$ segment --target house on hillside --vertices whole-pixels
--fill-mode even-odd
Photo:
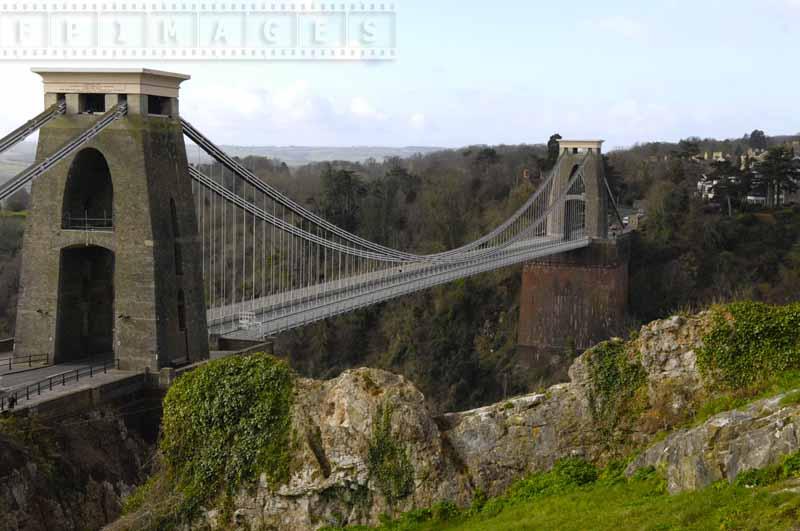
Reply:
[[[710,162],[722,162],[726,160],[730,160],[731,156],[721,151],[717,151],[715,152],[704,152],[703,160]]]
[[[752,205],[765,207],[767,203],[767,199],[763,192],[760,194],[756,191],[751,191],[751,193],[746,196],[745,201],[747,204]]]
[[[739,157],[740,170],[744,170],[756,163],[763,161],[766,158],[768,151],[763,149],[757,149],[749,148],[746,153]]]
[[[719,180],[709,178],[707,175],[703,174],[697,184],[697,188],[698,190],[697,195],[705,201],[710,201],[714,200],[715,194],[715,187],[719,184]]]
[[[636,213],[642,214],[646,214],[648,207],[648,203],[646,199],[642,199],[640,200],[634,200],[632,206]]]

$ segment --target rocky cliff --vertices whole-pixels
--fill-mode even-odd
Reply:
[[[646,325],[633,340],[602,343],[576,359],[570,370],[570,381],[539,393],[515,398],[488,407],[436,417],[431,415],[420,392],[404,378],[378,370],[362,369],[349,371],[330,381],[296,380],[292,410],[292,449],[288,480],[277,486],[263,473],[256,485],[240,489],[226,503],[201,510],[199,522],[218,529],[233,524],[262,529],[299,530],[358,524],[376,524],[383,513],[395,514],[446,500],[464,505],[478,492],[496,496],[524,474],[546,470],[562,457],[577,456],[600,464],[641,452],[629,463],[629,474],[644,466],[655,466],[666,474],[671,492],[705,486],[719,479],[733,479],[739,472],[777,462],[781,457],[800,448],[800,406],[780,395],[753,402],[740,410],[724,412],[704,420],[696,415],[702,405],[721,393],[710,371],[698,369],[698,354],[714,321],[711,312],[688,317],[675,317]],[[126,528],[124,520],[116,528]]]
[[[89,413],[81,417],[54,422],[43,423],[23,418],[7,418],[0,420],[0,529],[33,531],[98,529],[119,517],[123,497],[129,494],[143,479],[147,469],[146,462],[154,449],[141,436],[128,429],[118,411],[104,410]]]

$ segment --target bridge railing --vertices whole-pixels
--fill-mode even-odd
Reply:
[[[82,216],[74,216],[68,212],[64,216],[62,222],[62,228],[69,230],[98,231],[107,231],[114,228],[114,221],[112,216],[103,215],[102,217],[89,217],[87,212]]]
[[[15,389],[0,397],[0,412],[13,410],[22,400],[29,400],[33,397],[41,395],[44,391],[50,391],[60,386],[65,386],[69,383],[73,382],[78,382],[83,378],[92,378],[96,375],[107,373],[110,368],[112,370],[118,368],[118,360],[114,359],[104,360],[104,361],[91,364],[87,367],[83,367],[48,377],[20,388]]]
[[[33,367],[34,363],[39,363],[48,364],[50,359],[49,354],[31,354],[33,355],[21,356],[9,356],[0,358],[0,370],[5,370],[12,371],[14,366],[24,366]]]

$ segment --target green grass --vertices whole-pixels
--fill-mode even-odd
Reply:
[[[715,485],[699,492],[672,496],[654,493],[650,483],[633,481],[610,486],[596,486],[519,505],[506,510],[494,517],[486,518],[481,516],[463,517],[452,522],[432,522],[406,529],[429,530],[492,530],[496,531],[533,529],[542,530],[658,530],[681,529],[713,530],[724,529],[772,529],[776,530],[796,528],[800,499],[800,495],[788,493],[777,494],[766,489],[751,489],[726,485]]]
[[[780,404],[782,406],[791,406],[800,404],[800,390],[796,390],[788,394],[781,399]]]
[[[783,530],[796,529],[800,511],[800,494],[784,491],[800,470],[800,457],[795,453],[780,464],[746,474],[752,479],[732,485],[722,481],[700,491],[667,495],[664,482],[653,469],[643,469],[629,479],[621,477],[622,464],[612,465],[603,471],[592,473],[593,466],[569,459],[548,473],[534,475],[516,484],[503,496],[487,500],[479,495],[471,508],[460,510],[448,503],[440,503],[430,509],[417,510],[406,514],[396,521],[386,521],[379,529],[387,531],[426,531],[441,530],[464,531],[556,530],[560,531],[607,530],[611,531],[628,530]]]

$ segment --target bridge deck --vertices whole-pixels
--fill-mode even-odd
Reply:
[[[113,381],[118,377],[129,376],[136,373],[116,370],[112,360],[89,359],[81,361],[54,364],[36,368],[17,370],[0,374],[0,411],[9,409],[9,398],[13,395],[16,400],[15,408],[23,408],[54,395],[74,392],[76,388],[92,387],[107,381]]]
[[[105,373],[96,374],[92,377],[82,378],[78,381],[69,381],[64,385],[54,386],[52,390],[48,388],[43,388],[41,393],[31,393],[29,398],[20,398],[14,409],[18,411],[33,408],[38,408],[49,402],[59,401],[61,399],[102,387],[112,385],[120,385],[134,378],[141,378],[142,373],[138,371],[125,371],[113,369]],[[63,365],[55,365],[54,367],[63,369]]]
[[[255,340],[370,305],[466,277],[527,261],[588,246],[590,239],[584,238],[571,241],[549,237],[542,237],[522,241],[512,246],[502,254],[483,261],[479,260],[444,266],[437,266],[429,264],[413,264],[378,273],[352,277],[344,281],[314,286],[313,290],[301,289],[279,295],[231,305],[208,311],[209,332],[234,339]],[[244,328],[239,322],[239,315],[244,312],[253,312],[256,317],[255,322]]]

